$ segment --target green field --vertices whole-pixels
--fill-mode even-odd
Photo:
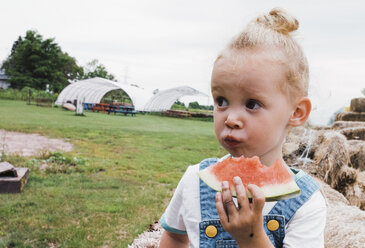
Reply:
[[[20,194],[0,194],[0,247],[126,247],[142,232],[148,229],[149,225],[160,218],[180,178],[189,164],[195,164],[207,157],[215,157],[225,155],[224,151],[215,139],[212,122],[179,119],[139,114],[135,117],[117,116],[86,112],[85,116],[76,116],[72,113],[59,108],[45,108],[27,105],[20,101],[0,100],[0,129],[42,134],[52,138],[61,138],[74,144],[74,151],[60,155],[66,160],[53,161],[54,168],[62,167],[64,169],[40,170],[39,166],[42,160],[50,160],[52,156],[41,151],[38,156],[27,158],[16,155],[2,157],[16,166],[25,166],[31,168],[30,177],[24,191]],[[71,167],[69,161],[76,157],[83,161]]]

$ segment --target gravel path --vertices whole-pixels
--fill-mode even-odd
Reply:
[[[45,151],[63,151],[67,152],[73,150],[73,145],[61,139],[51,139],[47,137],[36,134],[29,134],[17,132],[2,130],[0,128],[0,157],[2,153],[9,154],[9,153],[22,155],[23,156],[32,156],[37,155]]]

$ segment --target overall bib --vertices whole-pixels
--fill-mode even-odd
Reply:
[[[267,215],[264,215],[264,229],[271,242],[276,248],[283,247],[283,242],[285,235],[285,226],[290,220],[296,212],[311,196],[315,191],[319,190],[320,187],[316,181],[302,170],[296,170],[292,168],[291,169],[296,175],[295,180],[301,191],[300,196],[286,200],[278,201]],[[234,248],[238,246],[232,236],[224,230],[220,222],[216,207],[216,200],[215,202],[216,191],[207,186],[200,178],[200,191],[201,221],[199,225],[200,233],[200,248],[210,248],[214,247],[221,248]],[[218,162],[218,159],[214,158],[204,159],[200,164],[200,170]]]

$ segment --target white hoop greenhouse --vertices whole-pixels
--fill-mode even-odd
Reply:
[[[207,95],[192,88],[188,86],[183,86],[179,87],[173,88],[159,92],[152,97],[146,104],[144,110],[152,112],[157,111],[164,111],[170,109],[174,102],[184,96],[190,95],[200,95],[209,97]]]
[[[178,87],[158,92],[157,94],[153,95],[153,93],[133,85],[116,82],[102,78],[95,77],[90,79],[82,80],[72,83],[63,89],[63,90],[59,95],[55,103],[57,105],[62,105],[69,101],[73,102],[78,99],[86,103],[90,103],[94,104],[99,103],[105,94],[112,90],[121,89],[129,96],[136,111],[162,111],[170,109],[174,102],[183,96],[190,95],[200,95],[207,96],[207,95],[187,86]]]

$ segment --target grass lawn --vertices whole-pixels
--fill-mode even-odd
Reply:
[[[28,106],[25,102],[5,100],[0,100],[0,129],[40,134],[55,138],[63,138],[76,146],[73,151],[62,155],[68,158],[82,158],[84,162],[72,167],[67,166],[63,171],[38,169],[39,161],[49,158],[43,154],[35,157],[5,156],[6,160],[18,167],[23,166],[31,168],[30,177],[24,191],[20,194],[0,194],[0,247],[86,247],[126,247],[142,232],[148,229],[149,225],[160,218],[169,201],[175,187],[188,165],[198,163],[204,158],[221,156],[226,154],[215,139],[212,122],[179,119],[139,114],[135,117],[86,112],[86,116],[82,117],[59,108],[47,108]]]

